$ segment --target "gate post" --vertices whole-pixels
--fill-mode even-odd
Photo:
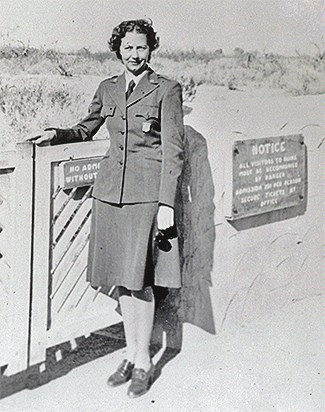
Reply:
[[[29,327],[31,280],[32,235],[33,207],[33,181],[34,167],[33,154],[34,148],[31,143],[24,142],[16,144],[16,160],[14,186],[15,198],[13,208],[14,217],[12,267],[12,275],[10,281],[10,318],[8,323],[10,332],[10,337],[9,342],[11,343],[10,352],[8,360],[8,366],[5,371],[5,375],[11,375],[20,372],[28,367],[29,339]]]
[[[33,254],[33,266],[32,285],[31,287],[32,293],[30,328],[30,332],[29,365],[44,362],[46,358],[47,338],[48,297],[49,289],[50,249],[50,225],[51,203],[51,191],[52,187],[51,176],[51,156],[54,148],[48,147],[35,147],[35,198],[34,227],[33,240],[35,248]]]

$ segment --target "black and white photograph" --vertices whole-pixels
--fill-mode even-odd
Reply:
[[[325,79],[324,2],[315,0],[0,0],[0,411],[9,412],[309,412],[324,412],[325,335],[324,308],[325,238],[324,217]]]

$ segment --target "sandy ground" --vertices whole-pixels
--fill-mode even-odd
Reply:
[[[274,311],[272,315],[255,321],[234,331],[229,329],[216,336],[212,336],[189,324],[184,325],[182,352],[165,364],[148,394],[134,401],[126,397],[127,385],[114,390],[107,387],[106,379],[123,357],[123,349],[114,348],[111,353],[74,368],[68,373],[32,390],[25,389],[0,401],[0,411],[96,412],[145,411],[166,412],[170,411],[263,412],[273,411],[282,412],[319,412],[325,410],[325,401],[321,391],[324,372],[324,362],[323,357],[325,337],[324,318],[324,301],[322,296],[315,295],[297,300]],[[311,150],[315,149],[321,142],[323,130],[314,126],[322,115],[313,109],[321,100],[321,96],[295,97],[295,107],[291,105],[287,111],[287,97],[283,93],[270,91],[269,97],[276,97],[277,105],[269,105],[264,91],[259,95],[256,91],[243,93],[241,98],[236,94],[223,88],[210,88],[203,86],[192,104],[196,109],[189,116],[194,127],[202,124],[202,118],[208,119],[200,131],[208,136],[211,131],[211,123],[218,125],[217,130],[230,136],[238,130],[246,134],[254,133],[258,136],[274,135],[274,127],[281,129],[286,122],[284,134],[295,133],[307,124],[305,118],[312,127],[304,129],[304,134],[319,133]],[[210,153],[218,149],[218,141],[209,140]],[[296,111],[299,106],[304,108],[305,116],[298,120]],[[223,109],[218,112],[213,104],[207,105],[206,101],[213,101]],[[163,350],[155,356],[154,361],[158,362]],[[258,113],[259,122],[255,121],[254,113]],[[83,353],[77,353],[76,358],[82,358]],[[251,97],[251,102],[247,105],[247,97]]]
[[[322,383],[324,372],[324,360],[321,355],[325,340],[323,316],[324,310],[324,302],[322,296],[302,300],[279,310],[270,317],[256,321],[234,332],[225,332],[216,337],[209,335],[190,325],[184,325],[183,351],[164,366],[160,376],[153,385],[149,393],[138,399],[128,399],[126,395],[127,385],[116,389],[108,388],[105,383],[108,375],[123,356],[123,349],[119,350],[74,369],[68,374],[45,385],[32,390],[24,390],[0,401],[0,410],[8,412],[37,411],[57,412],[62,411],[98,412],[107,411],[114,412],[139,410],[160,412],[171,411],[218,411],[265,412],[269,411],[288,412],[320,412],[324,410],[324,399],[322,395]],[[155,363],[161,355],[161,351],[155,357]]]

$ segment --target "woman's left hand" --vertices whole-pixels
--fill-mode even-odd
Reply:
[[[170,227],[174,226],[174,209],[171,207],[164,205],[160,205],[158,211],[157,220],[158,230],[164,230]]]

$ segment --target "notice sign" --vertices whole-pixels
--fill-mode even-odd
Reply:
[[[291,135],[287,136],[236,141],[233,148],[233,183],[232,206],[232,218],[240,218],[298,205],[302,203],[305,195],[305,161],[305,149],[302,135]]]
[[[99,170],[100,166],[101,157],[95,157],[91,158],[74,160],[69,161],[60,163],[60,186],[65,189],[83,186],[87,186],[93,184],[95,180]]]

